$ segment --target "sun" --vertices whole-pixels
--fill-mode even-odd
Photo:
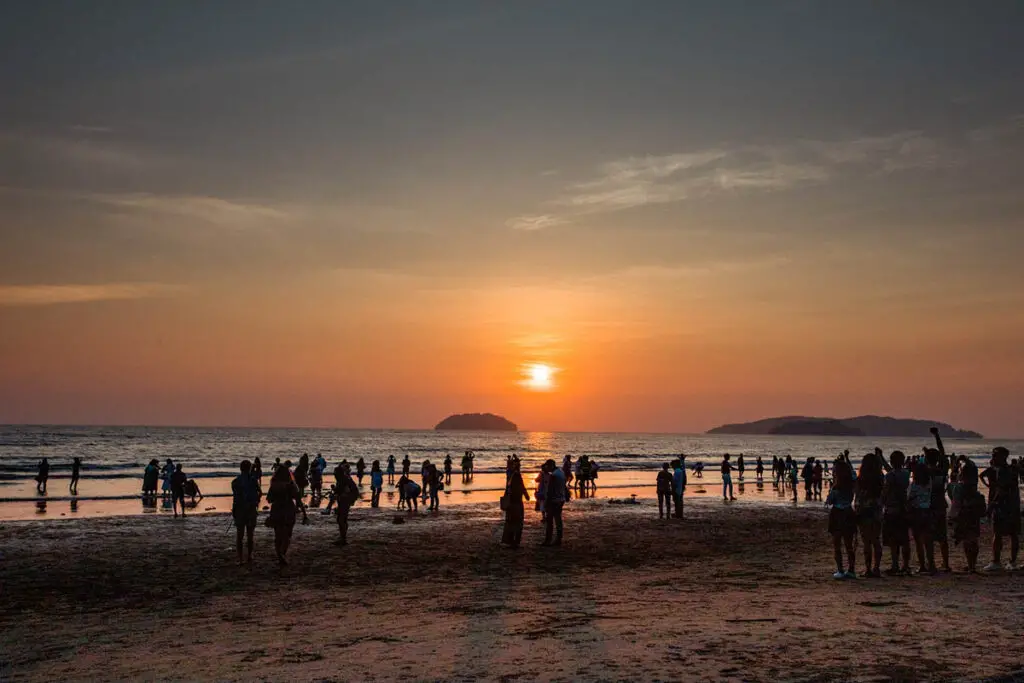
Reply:
[[[551,390],[554,386],[554,382],[553,377],[558,370],[552,366],[545,363],[532,362],[525,364],[521,368],[523,378],[520,383],[522,386],[535,391],[546,391]]]

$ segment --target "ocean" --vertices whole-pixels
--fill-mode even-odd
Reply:
[[[276,458],[295,461],[304,453],[322,453],[328,463],[328,483],[333,466],[343,458],[353,463],[361,456],[369,464],[394,454],[398,461],[408,454],[416,474],[423,459],[439,463],[450,453],[454,461],[456,492],[475,493],[501,491],[501,473],[508,455],[519,455],[527,479],[550,457],[560,463],[565,454],[586,455],[600,464],[599,490],[613,496],[615,491],[653,485],[656,469],[682,452],[687,455],[687,465],[704,462],[706,484],[720,482],[717,467],[723,453],[744,454],[750,481],[757,456],[763,457],[769,470],[772,456],[831,458],[848,448],[855,460],[878,445],[888,453],[898,448],[911,455],[932,444],[928,439],[657,434],[530,432],[446,432],[403,430],[351,430],[333,429],[21,426],[0,426],[0,519],[55,513],[53,507],[40,511],[38,502],[76,502],[74,514],[121,514],[137,512],[143,467],[152,459],[181,461],[188,476],[196,479],[209,499],[224,495],[241,459],[260,457],[266,473]],[[947,450],[985,462],[995,445],[1007,446],[1015,458],[1024,451],[1024,441],[974,440],[947,440]],[[476,478],[465,486],[458,481],[459,461],[464,450],[474,450]],[[77,497],[68,496],[66,481],[73,456],[83,458],[82,479]],[[51,479],[46,499],[37,496],[34,478],[42,457],[49,458]],[[82,507],[86,501],[103,501],[103,506]],[[131,509],[112,501],[136,501]],[[475,495],[457,500],[478,500]]]

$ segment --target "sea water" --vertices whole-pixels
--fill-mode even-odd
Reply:
[[[424,459],[440,466],[447,454],[453,458],[453,479],[441,504],[497,499],[503,487],[506,457],[517,454],[528,486],[544,460],[586,455],[599,464],[598,495],[614,497],[646,492],[649,497],[659,467],[684,452],[688,468],[699,462],[706,464],[702,480],[690,473],[688,493],[721,495],[718,464],[723,454],[744,455],[746,471],[740,495],[789,500],[771,491],[771,456],[790,456],[802,462],[808,457],[831,459],[847,448],[855,461],[878,445],[887,453],[897,449],[912,455],[933,444],[932,439],[540,432],[462,432],[264,428],[83,427],[0,426],[0,519],[60,516],[148,513],[165,511],[163,504],[140,504],[143,469],[150,460],[181,462],[188,476],[197,480],[206,498],[197,508],[227,511],[231,502],[224,500],[241,459],[261,458],[265,477],[269,477],[274,459],[297,461],[301,455],[321,453],[328,463],[324,488],[333,482],[332,469],[343,458],[353,464],[362,456],[368,473],[372,462],[379,459],[383,470],[389,455],[395,455],[398,472],[406,454],[412,462],[411,473],[417,480]],[[1013,457],[1024,454],[1024,441],[972,440],[946,440],[947,451],[968,456],[984,464],[996,444],[1008,447]],[[50,479],[46,497],[37,495],[35,476],[42,457],[50,459]],[[67,487],[72,458],[80,457],[83,462],[78,496],[70,496]],[[460,473],[461,456],[467,449],[475,453],[473,482],[462,484]],[[764,459],[768,491],[755,485],[754,468],[758,455]],[[369,476],[363,482],[368,495]]]

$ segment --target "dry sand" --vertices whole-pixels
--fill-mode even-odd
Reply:
[[[500,517],[493,504],[460,506],[392,525],[393,511],[355,509],[348,548],[334,548],[332,519],[317,515],[310,526],[296,528],[290,566],[280,573],[272,559],[271,530],[257,527],[257,564],[251,569],[234,567],[233,533],[225,516],[196,516],[183,522],[165,518],[129,517],[6,523],[0,530],[0,680],[532,680],[972,680],[1024,670],[1024,576],[945,576],[853,581],[832,581],[832,560],[823,511],[704,500],[690,503],[688,520],[662,522],[649,501],[641,506],[613,506],[602,500],[571,503],[566,512],[566,545],[560,549],[539,548],[538,518],[529,512],[524,546],[516,552],[499,547]]]

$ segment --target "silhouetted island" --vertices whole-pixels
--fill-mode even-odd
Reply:
[[[937,427],[941,436],[945,438],[983,438],[979,432],[957,429],[946,423],[926,420],[897,418],[870,415],[850,418],[832,418],[793,416],[769,418],[746,423],[728,424],[709,430],[707,434],[758,435],[791,434],[822,436],[852,436],[930,438],[930,427]]]
[[[454,414],[446,418],[435,426],[435,430],[462,430],[485,431],[518,431],[517,425],[503,417],[489,413]]]

